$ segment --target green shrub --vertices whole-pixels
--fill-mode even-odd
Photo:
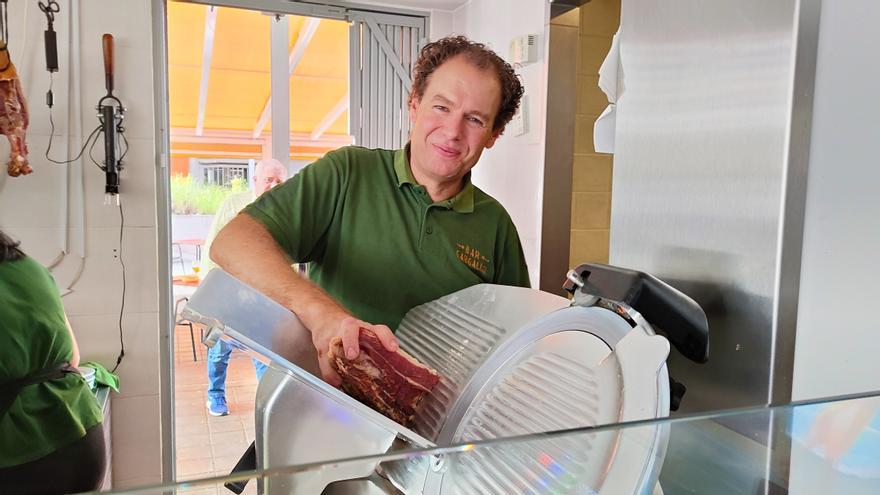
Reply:
[[[189,176],[176,175],[171,177],[171,188],[172,210],[173,214],[198,214],[213,215],[226,197],[231,194],[247,191],[247,185],[245,180],[239,177],[235,178],[227,186],[211,185],[196,182]]]

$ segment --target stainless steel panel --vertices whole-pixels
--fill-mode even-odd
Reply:
[[[689,387],[682,411],[708,410],[766,403],[770,394],[781,245],[780,234],[787,167],[798,4],[795,0],[727,2],[632,0],[622,4],[621,59],[626,90],[618,103],[615,163],[613,181],[610,263],[650,272],[693,297],[708,314],[712,342],[708,364],[695,365],[672,353],[669,373]]]
[[[213,270],[207,275],[182,311],[182,316],[187,319],[205,324],[209,329],[217,328],[229,335],[236,337],[241,343],[274,361],[286,361],[315,376],[320,376],[316,352],[311,340],[311,334],[291,311],[218,268]]]
[[[273,365],[265,373],[257,390],[255,423],[259,469],[265,469],[330,461],[343,458],[386,454],[396,437],[395,432],[354,408],[347,407],[339,402],[331,400],[315,388],[311,387],[290,371]],[[373,460],[360,463],[348,464],[330,471],[315,470],[288,475],[278,475],[263,480],[261,493],[283,495],[292,493],[319,494],[328,483],[339,480],[363,478],[374,473],[378,461]]]
[[[292,378],[280,386],[289,389],[289,395],[300,395],[304,403],[321,404],[321,410],[329,414],[317,414],[311,424],[305,420],[288,425],[290,430],[297,433],[297,425],[313,425],[320,431],[321,427],[339,427],[334,418],[350,415],[370,424],[375,428],[406,440],[415,446],[433,446],[432,442],[384,416],[323,381],[319,376],[316,353],[309,332],[294,314],[273,300],[217,268],[207,275],[182,312],[185,318],[205,324],[210,330],[205,340],[213,340],[219,332],[223,338],[242,345],[259,356],[272,360],[273,366],[287,372]],[[337,458],[343,457],[348,448],[343,442],[327,445],[337,453]],[[318,406],[310,406],[309,410],[316,410]]]
[[[386,495],[398,493],[393,485],[385,479],[375,474],[365,479],[346,480],[335,482],[327,486],[321,495]],[[423,462],[427,461],[429,457],[424,457]]]
[[[780,225],[780,243],[778,285],[776,295],[776,315],[770,398],[773,404],[786,404],[792,400],[795,351],[804,232],[805,211],[807,199],[807,182],[812,134],[812,113],[819,33],[819,19],[822,0],[800,0],[796,15],[797,29],[793,86],[791,92],[791,117],[784,183],[784,197],[782,207],[784,220]],[[773,449],[778,453],[789,449]]]

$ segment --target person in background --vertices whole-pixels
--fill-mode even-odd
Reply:
[[[252,189],[244,192],[231,195],[224,200],[214,216],[210,231],[205,243],[205,253],[209,252],[217,233],[245,207],[271,188],[285,181],[287,177],[287,170],[281,162],[275,159],[266,159],[257,163],[254,172]],[[225,391],[225,385],[229,360],[234,346],[221,339],[207,352],[207,370],[209,385],[206,407],[212,416],[223,416],[229,414]],[[201,268],[200,277],[204,278],[216,265],[206,256]],[[253,361],[258,381],[266,370],[266,365],[254,359]]]
[[[251,204],[218,234],[208,256],[233,275],[293,311],[311,332],[323,378],[334,387],[342,383],[326,357],[331,340],[340,336],[348,359],[357,357],[360,329],[372,330],[390,352],[399,346],[390,328],[396,328],[407,311],[418,305],[482,282],[529,287],[529,276],[516,228],[503,206],[471,183],[471,171],[485,149],[492,147],[518,108],[524,89],[510,65],[485,46],[462,37],[448,37],[425,45],[415,65],[409,102],[410,140],[403,149],[391,150],[349,146],[330,152]],[[309,263],[308,280],[284,269],[291,262]],[[517,163],[509,163],[510,173],[516,173]]]
[[[74,335],[65,315],[58,289],[50,272],[37,262],[23,253],[18,244],[0,230],[0,494],[47,494],[89,491],[99,489],[106,467],[105,443],[101,426],[103,417],[95,396],[76,367],[79,363],[79,351]]]

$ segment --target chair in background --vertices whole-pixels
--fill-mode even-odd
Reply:
[[[184,303],[188,301],[188,297],[182,297],[175,302],[175,307],[174,311],[175,315],[175,326],[188,326],[191,339],[192,350],[192,354],[194,362],[198,361],[195,341],[194,336],[194,328],[192,322],[181,317],[180,308],[181,303]],[[201,338],[201,330],[200,332],[200,340]]]
[[[179,262],[181,267],[181,273],[186,273],[183,256],[182,253],[182,249],[181,244],[176,242],[172,242],[171,248],[172,260],[171,258],[172,270],[174,262]],[[177,254],[174,253],[176,247]]]

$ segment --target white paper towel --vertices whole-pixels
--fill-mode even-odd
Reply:
[[[623,84],[623,79],[620,74],[619,37],[620,33],[619,30],[613,37],[610,49],[599,69],[599,78],[598,85],[606,95],[609,102],[614,104],[622,94],[624,89]]]
[[[594,123],[594,150],[599,153],[614,153],[616,118],[616,103],[623,94],[625,88],[623,82],[619,49],[619,42],[620,30],[613,37],[611,47],[599,69],[599,78],[598,85],[605,94],[610,103]]]
[[[613,153],[615,140],[616,118],[615,105],[610,103],[599,117],[594,124],[594,148],[597,153]]]

